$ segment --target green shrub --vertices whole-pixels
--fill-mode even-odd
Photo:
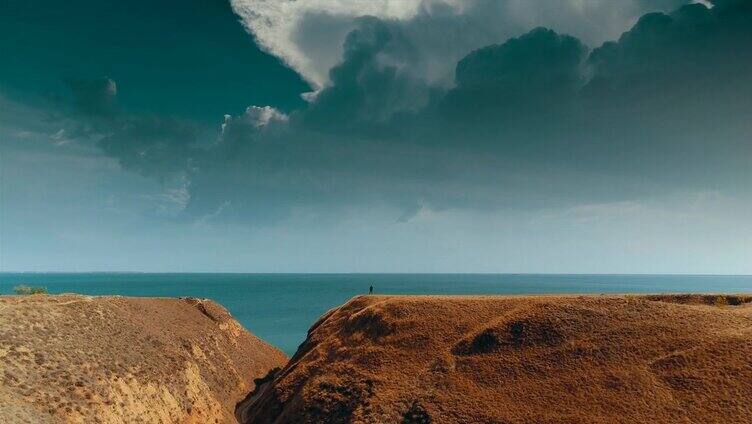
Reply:
[[[22,284],[14,287],[13,290],[15,294],[20,295],[46,294],[48,293],[46,287],[40,286],[30,286]]]

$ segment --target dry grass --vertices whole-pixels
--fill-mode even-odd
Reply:
[[[253,379],[264,376],[268,369],[285,364],[284,354],[245,331],[223,308],[213,302],[196,300],[37,295],[0,297],[0,423],[44,423],[48,422],[93,423],[193,423],[234,422],[234,404],[253,388]]]
[[[274,381],[242,405],[246,423],[316,422],[337,423],[752,423],[752,297],[712,295],[658,295],[654,296],[412,297],[362,296],[324,315],[312,328],[306,341]]]

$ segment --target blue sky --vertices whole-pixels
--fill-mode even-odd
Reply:
[[[66,3],[65,7],[53,3],[40,7],[39,3],[12,0],[4,5],[2,32],[3,67],[0,71],[0,80],[4,94],[25,102],[31,100],[39,102],[50,96],[67,96],[66,79],[94,79],[106,76],[116,81],[119,88],[118,105],[127,111],[143,113],[168,114],[213,125],[226,113],[240,114],[250,104],[273,104],[285,111],[304,106],[299,94],[310,90],[297,74],[282,65],[278,59],[262,52],[243,28],[227,2],[217,1],[106,2],[87,0],[76,0]]]
[[[673,273],[752,273],[751,175],[752,3],[746,0],[689,1],[521,0],[486,1],[422,0],[351,2],[324,0],[266,2],[261,0],[132,2],[112,4],[92,1],[41,4],[11,0],[0,6],[0,220],[0,271],[466,272]]]

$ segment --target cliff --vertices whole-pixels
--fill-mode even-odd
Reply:
[[[59,423],[233,423],[236,403],[249,391],[253,390],[253,379],[265,376],[270,369],[284,365],[286,358],[284,354],[246,331],[220,306],[210,301],[192,299],[144,298],[33,295],[0,297],[0,422]]]
[[[311,329],[305,343],[282,371],[238,406],[239,417],[246,423],[730,423],[752,423],[752,309],[750,296],[666,296],[415,297],[360,296],[324,315]]]

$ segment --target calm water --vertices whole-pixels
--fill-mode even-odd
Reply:
[[[465,274],[185,274],[93,273],[72,274],[44,273],[0,273],[0,294],[9,294],[17,284],[45,285],[51,293],[71,292],[94,295],[114,294],[136,296],[187,296],[214,299],[223,305],[250,331],[292,355],[300,342],[304,340],[308,327],[325,311],[344,302],[356,294],[365,293],[371,283],[378,294],[526,294],[559,293],[734,292],[752,292],[752,276],[595,275]]]

